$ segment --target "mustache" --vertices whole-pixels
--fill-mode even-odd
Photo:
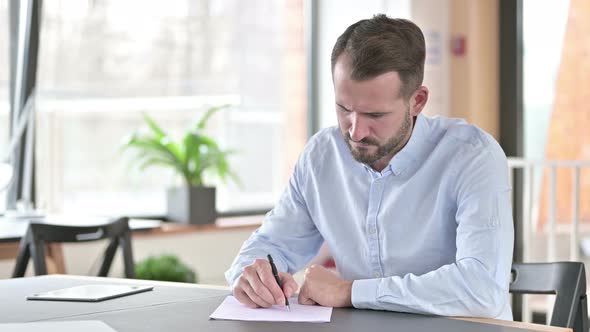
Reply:
[[[379,143],[376,141],[368,137],[366,137],[358,141],[353,140],[348,132],[345,135],[346,140],[358,143],[368,144],[370,145],[379,146]]]

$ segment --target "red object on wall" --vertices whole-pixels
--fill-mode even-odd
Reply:
[[[453,55],[456,56],[464,56],[466,53],[466,40],[465,36],[456,36],[451,38],[451,50]]]

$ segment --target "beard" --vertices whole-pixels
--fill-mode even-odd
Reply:
[[[359,162],[364,164],[371,165],[383,158],[389,155],[394,155],[402,149],[406,142],[406,138],[411,131],[413,122],[408,110],[405,116],[401,127],[397,133],[383,144],[379,144],[379,142],[372,138],[366,137],[357,142],[359,143],[363,143],[375,146],[378,148],[374,153],[370,153],[368,148],[358,147],[353,147],[350,141],[355,142],[351,138],[349,132],[343,133],[347,145],[354,159]]]

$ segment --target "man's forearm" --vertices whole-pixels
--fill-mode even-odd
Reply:
[[[352,305],[358,308],[364,308],[446,316],[463,316],[497,318],[510,319],[510,317],[501,317],[509,298],[508,290],[497,284],[483,265],[475,259],[464,259],[453,264],[446,265],[436,270],[420,276],[410,274],[403,277],[392,277],[380,279],[357,280],[352,285]]]

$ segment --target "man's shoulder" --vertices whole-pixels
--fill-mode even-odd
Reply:
[[[466,120],[458,118],[448,118],[440,116],[427,119],[431,122],[430,126],[433,130],[434,136],[439,143],[457,145],[467,150],[478,151],[488,149],[495,149],[499,146],[496,141],[491,135],[475,125],[468,123]]]
[[[311,137],[310,142],[314,141],[323,142],[329,141],[333,141],[336,139],[341,137],[341,134],[338,127],[336,126],[329,126],[331,127],[322,128]]]
[[[469,123],[463,119],[436,117],[430,119],[431,137],[442,153],[453,162],[449,163],[449,167],[456,168],[466,171],[469,165],[480,168],[486,166],[498,169],[503,168],[507,165],[507,159],[503,150],[497,141],[489,134],[475,125]]]
[[[339,143],[338,141],[342,139],[341,134],[337,126],[333,126],[321,129],[310,138],[305,148],[304,153],[308,155],[314,155],[318,154],[322,155],[336,150]]]

